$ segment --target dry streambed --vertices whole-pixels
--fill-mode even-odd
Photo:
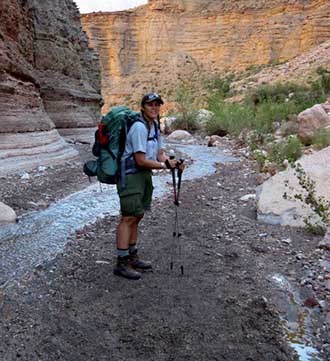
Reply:
[[[154,261],[155,269],[134,286],[113,276],[111,272],[114,252],[114,234],[116,219],[109,215],[109,203],[113,211],[117,212],[116,197],[111,198],[112,191],[105,189],[103,193],[94,185],[40,212],[23,217],[20,231],[7,229],[2,231],[2,264],[2,289],[0,293],[0,302],[2,318],[0,355],[6,360],[46,358],[50,360],[103,360],[111,356],[117,360],[154,360],[154,353],[160,355],[158,360],[220,360],[224,359],[247,360],[294,360],[294,355],[287,346],[289,341],[300,354],[300,360],[326,360],[330,353],[327,348],[329,325],[328,293],[321,287],[322,283],[315,275],[324,272],[319,261],[326,262],[326,255],[317,250],[318,239],[301,231],[256,223],[253,201],[242,202],[241,197],[255,190],[253,172],[248,162],[219,165],[217,174],[205,177],[214,172],[213,164],[221,155],[220,149],[190,146],[191,156],[195,161],[185,175],[185,180],[192,179],[183,183],[180,213],[183,235],[185,275],[180,277],[178,266],[182,260],[175,258],[175,272],[168,272],[169,254],[173,249],[170,239],[173,216],[171,197],[163,200],[164,192],[170,192],[170,176],[155,177],[158,192],[153,213],[144,220],[141,237],[144,253]],[[95,214],[83,214],[90,208],[95,209]],[[313,345],[323,352],[316,355]],[[99,214],[106,217],[94,223]]]

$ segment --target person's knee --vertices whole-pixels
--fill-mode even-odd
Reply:
[[[142,219],[143,215],[138,215],[140,216],[123,216],[121,219],[121,223],[126,225],[130,227],[132,227],[138,223]]]

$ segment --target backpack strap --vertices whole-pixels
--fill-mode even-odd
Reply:
[[[121,174],[120,173],[121,184],[123,188],[126,186],[125,176],[128,174],[133,174],[138,172],[138,169],[136,167],[136,163],[134,159],[134,155],[133,154],[123,160],[122,158],[120,166]],[[153,124],[155,132],[154,136],[150,137],[151,127],[149,127],[146,123],[141,117],[137,117],[130,125],[127,129],[125,129],[126,133],[126,137],[128,133],[133,124],[138,121],[142,123],[147,127],[148,131],[147,143],[149,141],[151,141],[158,140],[159,136],[159,131],[158,126],[156,121],[153,122]]]
[[[158,140],[159,134],[158,129],[158,125],[156,121],[153,121],[153,122],[155,133],[153,137],[150,137],[150,133],[151,129],[152,128],[148,127],[148,136],[147,141],[149,141]]]

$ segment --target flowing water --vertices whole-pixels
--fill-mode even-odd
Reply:
[[[27,214],[20,219],[18,223],[0,228],[0,287],[6,285],[10,281],[19,279],[23,274],[37,265],[53,258],[63,250],[70,236],[76,231],[104,216],[119,214],[119,202],[115,186],[109,185],[101,185],[102,191],[99,184],[95,183],[83,190],[75,193],[43,210]],[[214,173],[215,169],[214,165],[217,161],[222,163],[236,161],[233,157],[227,156],[218,148],[212,148],[195,145],[174,145],[180,152],[187,155],[194,162],[184,171],[182,188],[185,179],[190,180]],[[160,198],[170,191],[171,175],[153,177],[155,189],[154,194],[155,198]]]
[[[273,274],[270,280],[277,286],[280,291],[284,291],[284,306],[282,306],[282,315],[287,331],[287,335],[290,345],[294,348],[298,355],[300,361],[323,361],[320,357],[319,353],[316,349],[309,345],[311,337],[310,325],[311,313],[307,308],[301,307],[302,301],[300,298],[299,293],[290,282],[287,278],[279,274]]]

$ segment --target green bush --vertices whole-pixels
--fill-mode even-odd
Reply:
[[[330,129],[320,129],[315,132],[312,138],[312,143],[315,147],[317,149],[322,149],[330,145]]]
[[[275,163],[281,168],[284,160],[288,160],[292,164],[299,158],[300,158],[302,154],[302,150],[303,146],[297,136],[289,136],[288,139],[275,143],[268,144],[267,149],[268,154],[267,158],[270,162]]]
[[[264,103],[273,103],[284,105],[289,103],[291,108],[295,108],[295,112],[299,112],[310,107],[316,103],[324,101],[327,92],[325,89],[326,84],[324,84],[320,81],[316,81],[309,86],[303,86],[292,83],[277,83],[270,85],[263,85],[258,88],[245,99],[249,101],[256,107]]]
[[[317,103],[325,102],[326,95],[330,93],[330,73],[326,70],[319,70],[319,79],[308,86],[303,86],[292,83],[278,83],[271,85],[263,85],[258,88],[252,93],[246,96],[243,103],[225,103],[224,98],[230,94],[230,85],[231,77],[224,77],[216,79],[209,83],[210,88],[208,90],[211,94],[208,98],[208,109],[215,114],[214,118],[208,122],[207,127],[208,134],[216,134],[220,131],[224,130],[233,135],[238,135],[242,129],[246,128],[254,130],[258,133],[268,133],[273,131],[272,126],[274,122],[281,122],[289,120],[304,110],[311,107]]]
[[[207,80],[206,83],[206,89],[212,94],[208,97],[210,98],[214,97],[214,96],[218,98],[222,98],[222,99],[227,97],[230,96],[231,84],[233,80],[234,76],[233,74],[228,74],[225,76],[218,76]]]
[[[172,125],[174,129],[180,129],[188,131],[195,131],[199,129],[198,123],[196,119],[197,113],[197,111],[189,111],[184,114],[185,115],[181,114],[177,115],[175,120]]]
[[[277,83],[273,85],[263,85],[257,88],[250,96],[251,99],[254,104],[261,104],[267,102],[283,103],[290,95],[297,91],[298,87],[297,85],[289,83]]]
[[[235,103],[227,104],[223,102],[219,102],[217,103],[213,103],[209,108],[215,115],[208,121],[206,125],[206,130],[209,135],[216,134],[225,130],[229,133],[234,135],[238,135],[244,128],[251,128],[251,123],[253,119],[253,113],[252,108],[243,104],[239,104]]]
[[[314,180],[308,175],[300,163],[296,163],[293,167],[295,170],[295,175],[298,179],[299,183],[303,190],[303,192],[299,193],[295,193],[292,195],[287,192],[283,193],[283,198],[291,200],[295,199],[300,201],[303,207],[307,207],[310,208],[314,215],[309,216],[304,219],[304,222],[308,231],[315,234],[324,235],[326,231],[326,228],[330,221],[330,203],[324,196],[319,196],[316,192],[316,184]],[[291,192],[295,190],[286,181],[286,185]]]
[[[199,105],[200,98],[197,93],[192,84],[186,84],[182,82],[176,89],[175,101],[177,105],[178,109],[177,120],[173,126],[177,129],[183,129],[188,131],[197,129],[196,116]]]
[[[253,128],[260,132],[272,132],[272,126],[273,122],[281,122],[287,120],[294,114],[296,114],[296,107],[294,103],[290,102],[279,103],[268,101],[263,103],[259,106],[255,112],[253,124]]]

